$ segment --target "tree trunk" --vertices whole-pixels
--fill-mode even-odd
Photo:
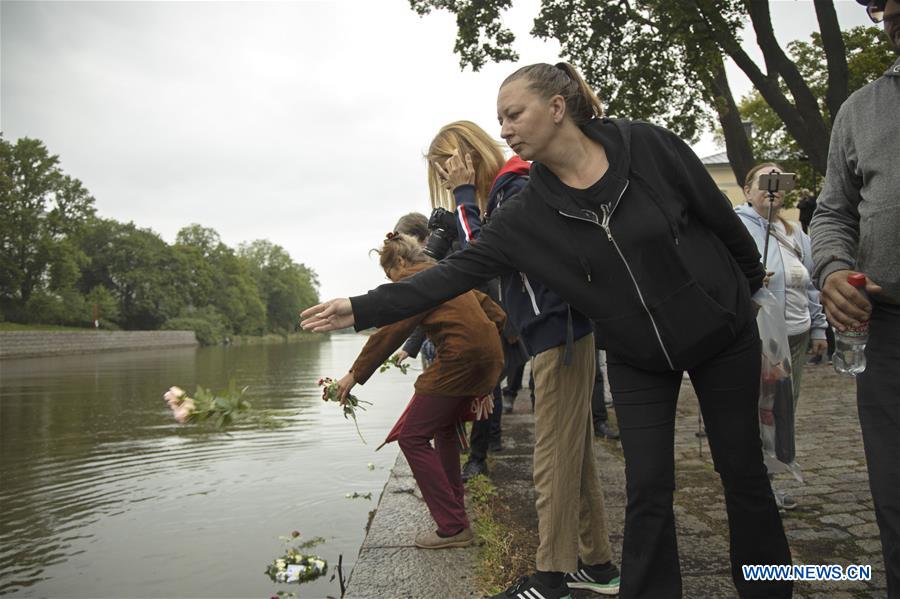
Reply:
[[[848,96],[849,72],[845,46],[833,2],[829,0],[813,0],[820,28],[823,46],[826,57],[828,76],[826,100],[830,118],[829,122],[833,120],[839,108]]]
[[[751,1],[747,4],[753,27],[757,34],[758,45],[765,57],[766,64],[774,66],[776,73],[769,72],[769,76],[780,75],[790,91],[797,111],[805,126],[810,146],[807,152],[814,162],[821,164],[823,173],[827,158],[827,152],[829,141],[829,134],[817,99],[807,84],[796,65],[785,53],[775,38],[768,2]]]
[[[719,56],[713,71],[709,86],[725,140],[726,152],[737,183],[742,188],[746,175],[754,165],[755,161],[751,144],[742,122],[740,114],[729,85],[723,61]]]
[[[703,11],[698,4],[702,17],[706,20],[711,35],[719,47],[734,60],[737,65],[747,76],[769,105],[783,121],[787,130],[794,138],[810,159],[814,168],[821,173],[825,172],[829,139],[822,117],[816,104],[815,109],[802,111],[787,98],[778,85],[777,73],[773,76],[766,75],[743,49],[738,40],[730,33],[727,23],[715,10]],[[795,77],[787,76],[785,80],[789,87],[806,86],[794,65]],[[772,55],[772,49],[770,44],[769,54],[763,49],[767,62],[773,64],[778,62]],[[818,118],[819,126],[810,126],[807,119],[814,123]],[[754,0],[749,3],[754,6],[758,3]]]

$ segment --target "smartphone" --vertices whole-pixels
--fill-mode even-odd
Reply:
[[[781,172],[783,173],[775,173],[761,174],[759,177],[759,184],[758,189],[760,190],[774,193],[791,191],[795,186],[796,177],[794,173]]]

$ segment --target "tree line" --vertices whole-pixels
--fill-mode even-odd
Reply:
[[[234,249],[224,244],[215,230],[195,223],[181,229],[171,245],[150,229],[97,216],[93,198],[81,182],[60,170],[59,157],[51,154],[39,139],[22,138],[13,143],[0,136],[0,296],[0,320],[27,324],[36,323],[91,327],[96,315],[103,328],[134,330],[195,330],[202,344],[218,343],[229,335],[254,335],[295,331],[299,309],[318,302],[318,280],[315,271],[293,260],[285,249],[264,239],[243,243]]]

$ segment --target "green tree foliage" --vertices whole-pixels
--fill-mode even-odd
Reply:
[[[229,334],[229,326],[224,316],[211,306],[207,306],[199,309],[188,307],[182,311],[181,315],[165,322],[161,328],[165,330],[191,330],[195,332],[198,342],[202,345],[212,345],[221,344]]]
[[[81,237],[82,251],[91,257],[90,265],[84,269],[81,282],[82,289],[86,292],[98,285],[108,288],[117,299],[119,307],[118,325],[126,329],[157,329],[167,320],[178,315],[184,305],[188,304],[189,292],[186,282],[187,273],[173,248],[169,246],[152,230],[139,228],[133,223],[124,224],[111,220],[96,219]]]
[[[101,285],[97,285],[90,290],[85,296],[85,301],[90,309],[93,318],[94,307],[96,306],[97,319],[101,321],[103,328],[110,328],[110,323],[112,323],[117,327],[120,320],[119,304],[116,298],[108,288]]]
[[[759,160],[776,161],[799,175],[799,186],[815,191],[820,180],[815,174],[801,146],[786,128],[783,122],[757,91],[753,91],[740,100],[739,109],[743,118],[753,123],[753,150]],[[847,51],[848,83],[850,91],[858,89],[882,75],[897,58],[881,30],[875,27],[855,27],[842,32],[843,41]],[[829,74],[821,35],[816,32],[811,35],[811,42],[796,41],[789,43],[788,48],[791,57],[819,100],[820,109],[829,123],[833,119],[826,101]],[[784,93],[789,96],[790,91],[785,88]]]
[[[94,200],[80,182],[61,171],[58,157],[49,153],[41,141],[22,137],[13,145],[0,135],[0,217],[0,305],[5,316],[13,320],[26,320],[51,305],[59,307],[52,316],[54,320],[66,311],[66,304],[76,311],[81,308],[73,288],[80,267],[87,259],[67,238],[82,228],[94,212]]]
[[[846,54],[833,3],[828,0],[812,1],[820,30],[826,70],[824,97],[828,111],[824,111],[809,81],[775,38],[769,2],[754,0],[697,0],[676,3],[669,0],[619,1],[595,0],[542,0],[531,35],[558,40],[565,58],[578,67],[608,105],[610,114],[659,121],[690,140],[709,125],[711,114],[715,114],[723,130],[727,151],[737,180],[741,181],[755,160],[726,77],[722,57],[728,55],[745,74],[818,171],[824,174],[829,136],[828,114],[834,113],[851,91]],[[501,26],[501,13],[512,5],[512,0],[410,0],[411,6],[420,16],[442,8],[457,15],[458,34],[455,49],[464,65],[477,69],[487,60],[517,60],[511,32]],[[747,22],[765,63],[758,66],[741,45]]]
[[[26,138],[10,143],[0,137],[0,210],[0,316],[18,322],[90,326],[96,313],[102,327],[132,329],[193,329],[203,344],[216,343],[233,334],[253,335],[294,330],[300,308],[318,302],[316,273],[293,261],[285,249],[264,240],[242,246],[240,254],[223,243],[217,231],[194,223],[180,230],[171,246],[151,230],[94,216],[93,199],[78,180],[61,173],[58,157],[51,155],[40,141]]]
[[[314,273],[304,265],[293,262],[290,256],[282,247],[265,240],[258,240],[238,246],[238,255],[245,263],[255,281],[266,306],[268,329],[274,331],[292,331],[296,329],[298,314],[302,307],[314,304],[318,301],[318,281]]]
[[[215,230],[195,223],[178,231],[174,248],[184,271],[187,275],[187,284],[191,305],[197,309],[211,304],[224,318],[226,332],[234,334],[246,334],[257,335],[266,331],[266,307],[260,296],[260,292],[247,264],[238,258],[234,251],[223,243]]]
[[[470,65],[477,72],[488,60],[496,62],[518,60],[518,55],[511,49],[515,36],[510,30],[502,26],[501,17],[502,12],[511,6],[511,0],[483,0],[474,2],[470,0],[410,0],[411,7],[422,17],[435,9],[446,9],[457,16],[458,37],[453,50],[460,56],[460,68]]]

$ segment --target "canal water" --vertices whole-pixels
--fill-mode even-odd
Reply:
[[[269,597],[281,589],[303,598],[340,597],[338,580],[329,581],[342,553],[345,576],[352,568],[365,533],[365,526],[397,455],[396,443],[375,451],[411,396],[415,370],[404,375],[394,368],[355,388],[356,395],[375,404],[359,417],[364,444],[337,404],[322,402],[317,379],[345,373],[366,340],[360,335],[336,335],[318,340],[285,344],[101,353],[0,362],[0,595],[27,597]],[[229,379],[250,387],[247,394],[254,408],[280,410],[286,426],[238,425],[223,433],[207,426],[176,425],[161,396],[168,386],[226,388]],[[298,529],[304,538],[324,537],[326,542],[312,550],[329,561],[329,575],[307,584],[274,584],[265,573],[266,565],[285,552],[281,536]],[[372,493],[372,500],[345,498],[353,493]]]

